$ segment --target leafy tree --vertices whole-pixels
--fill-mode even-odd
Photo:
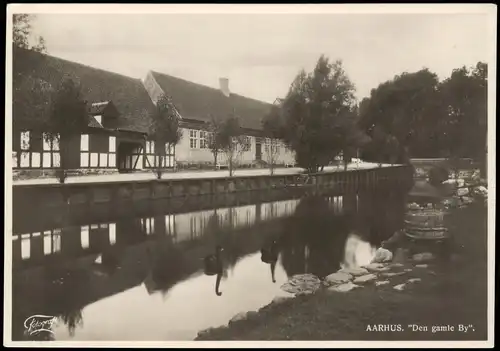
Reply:
[[[354,106],[350,112],[350,113],[345,116],[347,117],[342,119],[341,129],[342,133],[343,157],[344,169],[347,170],[348,164],[352,161],[352,157],[356,155],[357,151],[371,141],[370,137],[367,136],[358,126],[359,120],[359,116],[358,107]]]
[[[471,158],[481,162],[483,173],[485,169],[486,161],[487,127],[487,67],[485,63],[479,62],[475,67],[470,69],[463,67],[453,70],[451,76],[440,84],[440,92],[442,97],[444,112],[438,129],[442,142],[441,147],[447,157],[451,159],[451,164],[456,164],[460,158]]]
[[[60,167],[57,173],[60,183],[64,183],[67,175],[68,165],[68,159],[72,155],[67,153],[69,149],[68,145],[71,139],[79,135],[88,128],[89,121],[87,103],[82,97],[81,90],[78,83],[69,78],[64,78],[61,82],[59,87],[54,91],[51,100],[49,117],[45,127],[46,133],[46,140],[50,142],[58,141],[60,148]]]
[[[281,109],[277,106],[273,106],[270,111],[268,115],[266,115],[262,121],[262,127],[267,140],[266,141],[266,147],[265,151],[268,164],[269,164],[271,176],[274,174],[274,170],[279,154],[279,147],[280,141],[284,135],[284,127],[281,114]]]
[[[169,151],[179,142],[182,137],[182,132],[180,128],[180,118],[174,105],[170,98],[163,94],[156,102],[156,112],[153,118],[150,128],[150,136],[155,142],[157,153],[160,155],[158,167],[154,171],[160,180],[164,169],[163,161],[164,157],[167,153],[167,147]]]
[[[295,152],[297,163],[310,172],[317,172],[320,167],[322,168],[326,165],[342,150],[344,139],[343,119],[350,115],[355,103],[354,93],[355,89],[345,72],[340,61],[332,63],[325,56],[321,56],[318,61],[312,73],[308,74],[303,70],[298,74],[292,84],[288,93],[283,102],[283,111],[285,118],[285,131],[284,138],[289,147]]]
[[[40,35],[36,40],[35,45],[31,44],[32,28],[32,22],[35,18],[35,15],[25,14],[13,14],[13,43],[17,46],[26,49],[28,49],[39,52],[46,52],[45,39]]]
[[[215,117],[210,115],[210,120],[207,124],[208,135],[207,136],[207,145],[211,152],[214,158],[214,169],[217,169],[217,162],[218,156],[223,150],[224,145],[223,134],[223,122]]]
[[[247,137],[241,134],[241,129],[239,120],[237,116],[233,114],[226,119],[222,123],[220,135],[220,140],[223,152],[225,153],[228,163],[229,172],[229,176],[233,176],[235,162],[244,151],[248,150]]]
[[[390,137],[395,137],[399,146],[398,153],[402,154],[407,147],[413,157],[432,157],[435,153],[439,140],[436,130],[439,119],[441,106],[438,91],[438,76],[426,69],[413,73],[404,73],[387,82],[380,84],[377,88],[372,90],[369,98],[363,100],[360,105],[360,127],[371,136],[375,127],[379,127],[388,138],[386,141],[378,137],[373,139],[379,152],[387,148],[387,142],[395,146],[395,141]],[[387,156],[378,155],[383,159],[387,160]]]

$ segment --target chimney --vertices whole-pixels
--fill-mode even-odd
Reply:
[[[221,92],[227,97],[231,96],[230,95],[229,86],[229,82],[228,78],[219,78],[219,83]]]

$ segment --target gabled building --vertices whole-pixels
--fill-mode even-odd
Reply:
[[[247,148],[240,156],[238,163],[249,166],[256,162],[262,161],[266,162],[268,158],[269,142],[263,135],[261,124],[262,119],[268,114],[273,105],[268,103],[249,98],[230,92],[228,78],[219,78],[219,89],[214,88],[195,83],[161,73],[150,71],[144,80],[144,85],[152,100],[156,101],[163,93],[171,98],[181,118],[181,126],[183,130],[183,137],[176,147],[176,162],[189,164],[196,163],[213,163],[213,156],[207,142],[207,128],[212,118],[223,119],[233,114],[239,118],[242,129],[247,141]],[[294,164],[294,155],[284,145],[280,145],[276,159],[282,164]],[[226,162],[224,155],[218,156],[218,162],[222,164]]]
[[[83,98],[88,102],[88,125],[79,136],[74,137],[67,146],[69,155],[68,168],[93,172],[102,170],[125,172],[158,167],[163,156],[162,167],[172,168],[179,164],[213,164],[213,157],[207,143],[208,123],[212,117],[225,118],[234,113],[239,117],[244,134],[247,138],[247,150],[241,154],[239,164],[249,165],[259,161],[266,161],[267,144],[261,129],[261,120],[269,111],[272,105],[229,92],[228,79],[220,79],[220,89],[212,88],[156,72],[149,72],[144,80],[136,79],[21,48],[14,47],[13,68],[13,123],[12,154],[13,168],[17,170],[50,170],[60,167],[60,151],[58,143],[47,141],[44,135],[51,108],[50,100],[53,93],[65,78],[70,78],[79,84]],[[156,145],[148,136],[156,111],[155,103],[162,94],[170,95],[180,117],[183,134],[180,142],[175,147],[168,145]],[[282,145],[277,163],[292,164],[295,156]],[[218,162],[223,165],[226,159],[220,155]]]
[[[82,135],[71,140],[68,153],[73,156],[68,159],[68,166],[72,169],[128,171],[154,167],[159,163],[159,153],[155,151],[154,143],[148,140],[147,136],[155,111],[155,107],[140,80],[83,65],[47,55],[15,47],[13,62],[13,134],[12,155],[14,168],[19,169],[41,170],[57,168],[60,160],[59,145],[47,142],[44,137],[44,127],[49,118],[51,93],[57,88],[64,78],[70,78],[80,85],[82,96],[88,103],[88,128],[82,131]],[[165,166],[174,167],[174,148],[166,147]]]

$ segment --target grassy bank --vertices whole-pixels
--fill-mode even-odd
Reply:
[[[440,261],[430,264],[428,268],[414,268],[402,276],[391,278],[391,284],[380,286],[369,285],[346,293],[337,293],[321,290],[315,294],[287,300],[278,304],[270,304],[248,319],[232,323],[227,327],[213,329],[199,336],[196,340],[485,340],[487,336],[487,266],[486,245],[487,241],[486,208],[479,204],[462,209],[454,210],[452,222],[456,226],[455,237],[457,250],[452,260],[444,262]],[[368,326],[372,327],[377,324],[392,325],[400,325],[403,331],[393,332],[389,331],[383,332],[367,331]],[[412,285],[408,290],[400,291],[394,290],[393,286],[404,282],[410,278],[421,278],[421,282]],[[454,331],[432,332],[432,326],[454,327]],[[412,331],[409,325],[427,326],[427,331]],[[469,327],[467,333],[458,331],[459,324]]]

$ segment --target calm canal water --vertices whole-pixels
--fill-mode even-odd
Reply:
[[[236,313],[257,310],[277,296],[287,296],[279,287],[291,276],[301,273],[312,273],[322,278],[344,266],[353,267],[369,263],[378,244],[403,226],[406,194],[399,192],[380,191],[339,195],[328,194],[199,211],[134,218],[130,216],[117,221],[94,223],[89,219],[85,225],[68,225],[61,228],[31,230],[27,233],[14,230],[13,245],[13,340],[32,340],[36,339],[102,341],[120,340],[127,341],[193,340],[200,330],[226,324]],[[25,334],[24,321],[32,315],[56,316],[58,321],[52,326],[53,334],[45,332],[30,336]],[[217,276],[204,274],[205,256],[214,255],[218,246],[223,248],[221,259],[223,269],[217,295],[216,290]],[[274,240],[277,253],[275,264],[262,261],[261,250],[268,250]]]

